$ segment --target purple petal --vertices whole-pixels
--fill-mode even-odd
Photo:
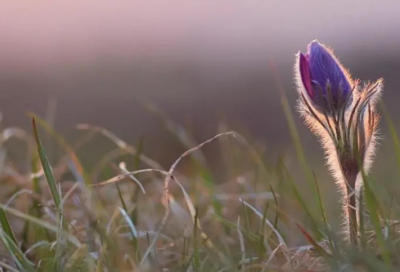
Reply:
[[[301,79],[306,90],[311,98],[315,97],[314,96],[314,93],[311,84],[311,78],[309,62],[307,56],[305,56],[301,53],[300,52],[299,67],[300,71]]]
[[[321,87],[325,94],[326,92],[326,87],[329,81],[331,86],[332,94],[334,98],[344,95],[344,98],[351,91],[351,87],[349,82],[346,77],[340,65],[331,53],[322,45],[317,41],[313,41],[309,46],[309,67],[312,78],[312,81],[317,82]],[[338,93],[341,91],[343,93]]]

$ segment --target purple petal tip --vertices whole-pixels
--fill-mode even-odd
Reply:
[[[310,97],[313,98],[314,95],[313,92],[311,84],[311,77],[309,64],[308,59],[308,57],[301,53],[300,52],[299,59],[299,67],[300,71],[301,79],[306,90]]]

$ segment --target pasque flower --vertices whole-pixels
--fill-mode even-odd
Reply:
[[[298,53],[294,69],[298,92],[300,97],[298,107],[300,113],[313,133],[318,136],[325,150],[328,165],[343,195],[343,203],[345,223],[347,236],[353,243],[357,243],[357,214],[355,209],[357,197],[362,190],[363,179],[360,170],[368,171],[370,167],[375,145],[379,117],[376,112],[375,104],[381,93],[383,85],[381,79],[373,83],[366,83],[360,86],[358,80],[354,81],[346,70],[341,64],[330,49],[315,40],[310,43],[306,54]]]
[[[309,44],[306,56],[299,52],[299,69],[302,83],[309,97],[313,102],[315,107],[320,108],[322,107],[329,108],[328,102],[332,103],[331,107],[338,109],[346,106],[346,99],[351,93],[353,83],[349,75],[334,56],[330,50],[315,40]]]

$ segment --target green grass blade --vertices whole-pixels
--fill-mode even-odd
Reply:
[[[390,259],[390,255],[388,249],[387,249],[385,240],[383,236],[382,229],[379,212],[380,209],[379,204],[372,190],[368,179],[364,171],[362,171],[363,178],[364,182],[364,189],[366,206],[370,214],[370,219],[373,225],[377,239],[377,242],[380,248],[381,253],[384,261],[389,266],[391,262]]]
[[[18,267],[24,271],[30,272],[34,272],[35,271],[34,264],[28,260],[21,250],[17,245],[13,239],[7,235],[7,233],[2,230],[0,230],[0,238],[2,241],[4,245],[11,255],[16,263]]]
[[[40,226],[36,225],[32,225],[28,220],[25,224],[23,237],[23,241],[29,243],[35,243],[42,240],[49,240],[50,238],[48,233],[46,229]],[[40,201],[36,198],[33,198],[32,202],[29,208],[28,213],[30,215],[37,218],[42,218],[43,213],[42,213]],[[39,176],[35,175],[32,179],[33,188],[33,192],[37,195],[43,195],[40,187],[40,180]],[[32,158],[32,173],[38,173],[40,170],[39,163],[40,165],[39,159],[36,153]]]
[[[51,166],[49,162],[44,148],[40,140],[36,124],[35,118],[33,115],[32,119],[32,123],[34,136],[40,161],[42,165],[45,176],[55,205],[60,227],[64,231],[68,232],[68,227],[65,217],[64,219],[63,209],[61,201],[62,198],[58,189]],[[53,265],[52,265],[54,269],[59,269],[61,264],[63,252],[64,250],[66,240],[57,232],[56,258],[53,259]]]
[[[261,221],[260,230],[259,228],[260,237],[258,245],[258,257],[262,259],[262,255],[265,251],[264,241],[265,239],[264,235],[265,231],[265,222],[267,218],[267,214],[269,206],[269,204],[267,200],[265,206],[263,213],[263,216]],[[273,227],[276,228],[277,226],[277,222],[274,221]]]
[[[39,156],[46,178],[52,197],[58,213],[59,213],[60,221],[64,230],[68,230],[67,223],[63,217],[61,202],[61,197],[59,193],[58,189],[53,173],[52,168],[48,160],[46,155],[45,150],[40,140],[36,124],[35,116],[34,118],[33,116],[32,121],[33,130]]]
[[[318,239],[322,238],[321,234],[319,230],[318,225],[315,219],[309,209],[305,201],[298,190],[297,187],[292,178],[289,174],[284,164],[280,164],[279,168],[280,174],[280,178],[282,182],[289,181],[290,186],[294,195],[295,200],[297,200],[308,217],[310,219],[311,227],[313,230]]]
[[[387,124],[388,124],[390,134],[394,145],[394,149],[397,161],[397,164],[400,165],[400,141],[394,125],[392,119],[391,119],[387,110],[383,103],[381,103],[380,106]],[[400,171],[398,172],[399,176],[400,176]]]
[[[13,242],[15,244],[17,244],[16,240],[14,236],[14,234],[11,228],[7,217],[5,212],[1,207],[0,210],[0,222],[3,230]]]
[[[317,194],[318,203],[320,210],[323,222],[326,232],[326,234],[328,238],[329,244],[331,251],[334,256],[336,255],[336,247],[334,243],[333,242],[331,235],[331,231],[329,227],[328,226],[327,217],[326,219],[326,214],[322,201],[322,199],[317,179],[314,172],[313,173],[315,187]]]

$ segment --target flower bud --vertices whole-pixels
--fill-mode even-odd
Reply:
[[[307,54],[299,53],[298,62],[297,66],[299,70],[297,72],[301,80],[302,88],[303,92],[306,91],[307,96],[311,101],[313,106],[320,111],[326,111],[328,114],[348,107],[349,103],[351,100],[353,82],[345,70],[330,50],[316,40],[314,40],[309,44]]]

